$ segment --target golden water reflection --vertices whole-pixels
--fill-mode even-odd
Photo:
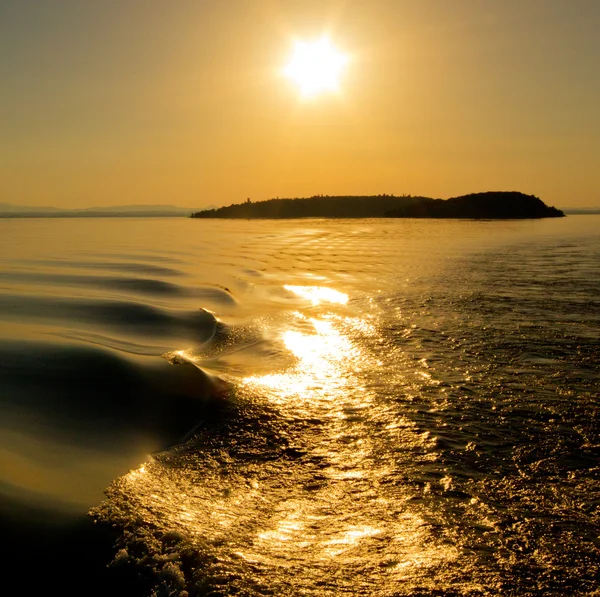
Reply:
[[[334,318],[321,318],[307,317],[299,313],[295,313],[296,322],[309,324],[313,333],[295,330],[287,330],[281,333],[281,342],[296,360],[295,365],[285,371],[258,376],[249,376],[243,379],[243,385],[266,390],[270,399],[279,404],[289,404],[293,402],[304,411],[306,407],[314,409],[320,405],[347,404],[348,388],[355,373],[354,369],[360,365],[367,357],[336,327]],[[354,393],[358,388],[358,383],[353,388]]]
[[[292,292],[298,296],[307,299],[311,301],[314,306],[324,302],[342,304],[346,304],[349,299],[348,295],[328,287],[318,286],[306,286],[284,285],[285,289]]]
[[[221,563],[239,571],[250,562],[255,573],[264,574],[273,589],[291,583],[297,593],[320,595],[324,577],[335,583],[336,590],[354,591],[357,577],[370,594],[414,578],[425,578],[432,567],[441,566],[460,555],[432,536],[431,529],[411,491],[390,479],[398,479],[402,458],[410,458],[410,451],[430,442],[387,402],[379,399],[367,382],[370,372],[377,372],[381,362],[364,338],[376,337],[376,325],[366,317],[349,316],[322,308],[315,314],[314,307],[324,301],[345,305],[349,297],[330,288],[285,287],[312,302],[310,313],[292,312],[285,328],[279,330],[278,341],[293,360],[286,368],[263,375],[249,375],[238,381],[239,396],[268,403],[288,426],[301,457],[252,461],[223,450],[202,454],[189,470],[151,462],[126,476],[122,490],[132,487],[128,500],[142,500],[142,508],[155,523],[178,529],[194,543],[214,545]],[[235,437],[241,448],[244,455],[244,437]],[[248,437],[248,448],[253,449],[256,439]],[[260,426],[251,431],[260,435]]]
[[[426,442],[427,438],[415,437],[412,424],[393,413],[378,405],[373,391],[365,386],[366,372],[376,371],[381,364],[376,354],[365,348],[365,337],[376,338],[376,325],[366,317],[350,317],[322,309],[318,316],[294,312],[294,326],[281,332],[281,342],[296,361],[285,371],[243,378],[244,386],[265,396],[290,418],[318,418],[327,424],[311,432],[309,452],[327,461],[328,465],[318,472],[323,482],[311,488],[310,493],[278,500],[266,528],[258,534],[250,547],[238,553],[248,561],[275,564],[298,562],[305,566],[308,560],[316,566],[374,566],[379,575],[383,565],[386,575],[404,577],[455,558],[458,554],[431,541],[425,520],[408,505],[409,497],[397,492],[396,499],[385,498],[390,488],[386,483],[396,472],[388,460],[378,456],[378,434],[399,445]],[[285,287],[299,296],[311,300],[313,307],[326,301],[346,305],[348,296],[322,287]]]
[[[344,411],[349,407],[354,409],[366,407],[370,401],[369,393],[365,391],[359,376],[360,370],[377,365],[356,339],[372,333],[375,328],[364,318],[350,317],[331,312],[323,308],[318,316],[308,316],[299,311],[292,312],[292,325],[280,332],[280,339],[285,349],[295,360],[294,365],[285,370],[258,376],[246,376],[241,385],[261,391],[273,402],[286,409],[293,416],[344,416]],[[344,305],[348,303],[349,295],[329,287],[284,285],[284,288],[303,298],[309,299],[314,307],[326,303]],[[293,415],[291,409],[297,410]]]

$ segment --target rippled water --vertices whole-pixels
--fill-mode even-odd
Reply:
[[[600,536],[600,217],[575,216],[564,219],[514,222],[411,220],[196,221],[192,220],[0,220],[0,388],[0,494],[7,505],[2,511],[16,537],[21,523],[36,527],[31,512],[44,512],[45,520],[90,512],[97,525],[115,528],[116,545],[102,565],[112,562],[113,593],[172,595],[598,595]],[[69,573],[53,564],[49,574],[69,587]],[[13,562],[31,556],[25,552],[13,555]]]

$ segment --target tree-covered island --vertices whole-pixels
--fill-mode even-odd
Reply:
[[[554,207],[549,207],[537,197],[517,192],[499,192],[494,191],[464,195],[445,200],[409,195],[399,196],[387,195],[365,196],[315,196],[308,198],[284,199],[279,198],[255,202],[248,200],[243,203],[192,213],[191,218],[267,219],[310,218],[455,218],[478,219],[526,219],[552,217],[564,217],[565,213]]]

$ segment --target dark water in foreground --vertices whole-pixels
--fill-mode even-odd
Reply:
[[[417,595],[600,595],[600,216],[572,216],[566,219],[516,222],[339,220],[272,221],[112,220],[0,220],[0,490],[5,572],[27,570],[19,579],[22,594],[38,595],[57,587],[63,595]]]

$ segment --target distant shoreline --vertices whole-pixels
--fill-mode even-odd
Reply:
[[[538,197],[513,191],[490,191],[460,196],[445,200],[406,195],[399,197],[391,195],[361,196],[315,196],[308,198],[284,199],[273,199],[256,202],[249,200],[243,203],[192,213],[191,218],[261,219],[318,218],[435,218],[458,219],[533,219],[551,217],[564,217],[565,213],[557,208],[548,206]]]
[[[136,217],[188,217],[199,208],[181,207],[175,205],[163,204],[123,205],[97,206],[85,208],[62,208],[47,206],[30,206],[7,203],[0,203],[0,218],[104,218],[125,217],[129,218]]]
[[[186,213],[121,213],[117,212],[97,213],[58,213],[50,212],[52,213],[40,212],[42,213],[18,212],[14,213],[8,212],[4,213],[0,212],[0,219],[77,219],[122,218],[189,218],[191,210]]]

